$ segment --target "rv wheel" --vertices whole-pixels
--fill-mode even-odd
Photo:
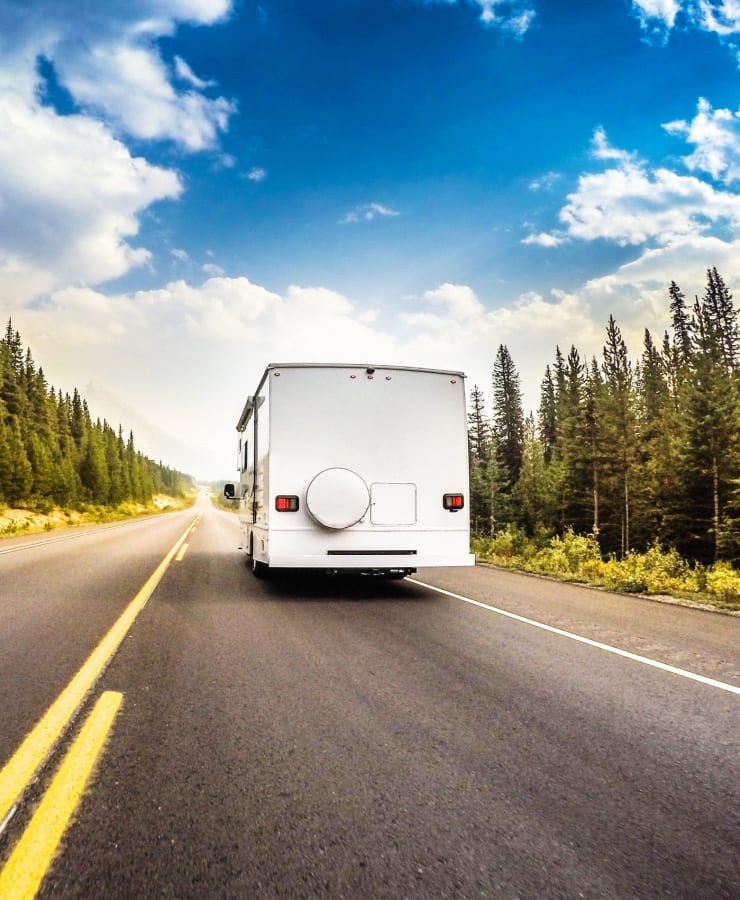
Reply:
[[[252,561],[252,571],[255,577],[260,578],[264,578],[268,575],[269,569],[267,564],[253,558]]]

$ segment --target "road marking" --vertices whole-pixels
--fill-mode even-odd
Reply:
[[[175,558],[176,562],[182,561],[189,546],[188,542],[183,544],[180,549]]]
[[[0,874],[0,896],[9,900],[31,900],[35,895],[51,863],[54,854],[87,784],[95,764],[101,753],[122,700],[122,694],[108,691],[102,694],[66,756],[25,831]]]
[[[169,551],[136,596],[101,641],[77,673],[24,740],[14,755],[0,772],[0,834],[16,803],[70,724],[85,698],[100,677],[188,535],[194,523],[191,523]]]
[[[642,664],[701,683],[705,685],[740,695],[740,687],[713,679],[642,656],[527,618],[467,597],[437,587],[407,576],[406,581],[441,594],[487,610],[514,620],[587,645]]]

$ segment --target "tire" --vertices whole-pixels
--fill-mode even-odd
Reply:
[[[265,563],[252,558],[252,572],[255,577],[261,579],[266,578],[269,574],[269,566]]]

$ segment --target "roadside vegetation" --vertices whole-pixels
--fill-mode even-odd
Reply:
[[[88,524],[113,522],[143,516],[184,509],[192,505],[194,496],[190,494],[179,497],[170,497],[156,494],[148,503],[125,502],[115,506],[98,506],[91,504],[81,504],[75,509],[64,509],[57,507],[43,513],[36,510],[0,506],[0,538],[51,531],[57,528]]]
[[[672,597],[731,611],[740,611],[740,574],[728,562],[720,562],[707,566],[698,563],[691,565],[673,549],[665,550],[656,544],[643,553],[631,552],[620,559],[612,556],[606,560],[594,535],[577,535],[571,530],[540,543],[512,526],[508,526],[494,537],[475,537],[471,543],[478,562],[487,562],[497,566],[599,587],[615,591]]]
[[[23,347],[20,335],[9,320],[4,336],[0,341],[0,536],[50,529],[65,524],[107,521],[171,509],[191,503],[195,488],[190,477],[143,455],[135,446],[133,432],[124,437],[120,425],[116,431],[106,420],[92,420],[87,404],[76,389],[64,395],[47,384],[42,368],[37,367],[30,350]]]
[[[690,305],[675,281],[666,292],[672,328],[656,341],[646,328],[641,356],[634,363],[615,319],[609,316],[601,358],[584,359],[574,345],[565,356],[559,347],[544,373],[539,414],[524,417],[518,372],[506,346],[499,346],[492,373],[492,412],[487,415],[485,394],[475,385],[470,396],[469,431],[473,548],[480,560],[620,590],[685,597],[740,610],[740,374],[740,327],[732,297],[717,269],[710,269],[704,294]]]

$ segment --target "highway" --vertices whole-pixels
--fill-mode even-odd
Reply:
[[[297,575],[258,581],[245,566],[234,515],[214,510],[203,497],[192,510],[137,521],[0,541],[0,823],[0,896],[56,898],[737,898],[740,894],[740,619],[487,568],[422,570],[413,579],[391,582]],[[69,821],[56,821],[66,795],[71,795]]]

